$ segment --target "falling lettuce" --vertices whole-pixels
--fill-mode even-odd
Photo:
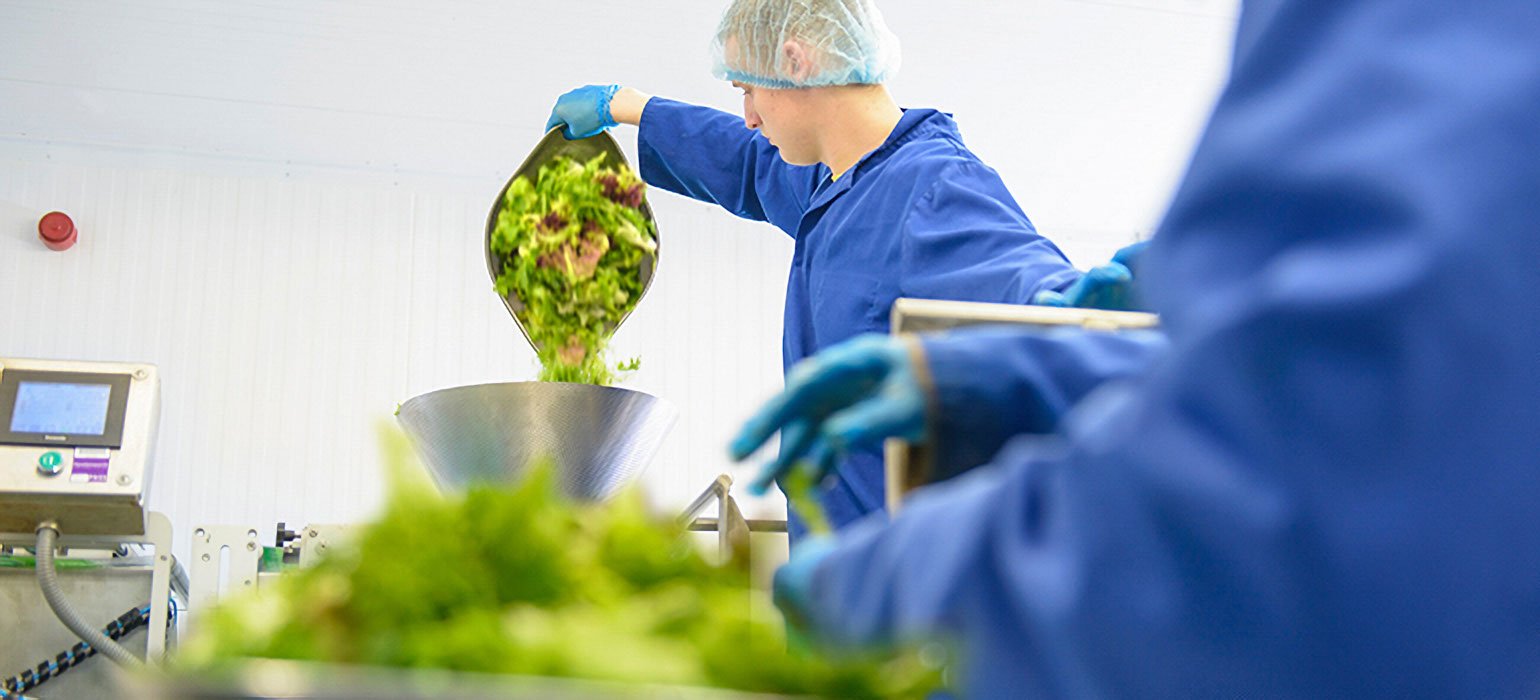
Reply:
[[[677,523],[651,518],[637,491],[602,506],[575,503],[563,497],[550,468],[537,468],[516,488],[475,487],[462,496],[441,497],[426,482],[398,435],[388,447],[393,483],[384,514],[360,533],[351,548],[336,549],[314,566],[290,572],[256,592],[232,600],[204,614],[176,660],[177,673],[215,678],[247,659],[262,658],[699,687],[837,698],[921,698],[938,685],[940,671],[916,650],[837,652],[787,644],[785,624],[762,592],[752,590],[743,566],[708,564]]]
[[[534,180],[521,176],[510,183],[492,235],[491,248],[503,265],[495,283],[498,294],[516,296],[525,306],[519,318],[535,347],[542,367],[540,380],[608,385],[614,382],[617,368],[609,366],[603,353],[610,333],[635,307],[643,291],[641,269],[645,259],[657,251],[655,228],[643,209],[645,185],[625,164],[606,165],[603,153],[582,164],[561,156],[542,166]],[[634,368],[634,360],[617,369],[624,371]]]

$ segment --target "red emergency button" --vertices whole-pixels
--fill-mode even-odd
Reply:
[[[39,237],[48,248],[57,251],[67,250],[74,245],[78,237],[78,233],[70,217],[61,212],[55,211],[43,216],[38,225]]]

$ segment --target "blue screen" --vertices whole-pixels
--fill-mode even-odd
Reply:
[[[80,384],[23,381],[19,383],[10,429],[14,433],[62,434],[69,435],[104,435],[107,415],[111,397],[111,386],[104,384]]]

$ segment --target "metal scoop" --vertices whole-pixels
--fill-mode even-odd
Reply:
[[[607,154],[606,164],[631,166],[614,139],[606,131],[585,139],[568,141],[562,134],[563,127],[558,126],[550,130],[536,146],[499,193],[491,209],[486,227],[485,250],[489,274],[494,283],[503,271],[503,262],[492,250],[493,233],[496,227],[498,215],[503,209],[508,188],[521,176],[527,176],[534,182],[542,166],[559,157],[567,157],[582,163],[602,153]],[[644,197],[640,210],[648,222],[653,223],[654,237],[660,246],[652,253],[644,255],[638,272],[641,286],[638,302],[650,287],[657,256],[661,243],[653,213]],[[525,305],[517,296],[515,291],[511,290],[502,300],[526,340],[538,353],[541,349],[535,343],[525,325],[524,313]],[[629,316],[629,312],[607,330],[612,333]]]

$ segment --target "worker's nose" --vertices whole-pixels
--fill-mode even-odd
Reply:
[[[757,113],[757,111],[747,104],[746,98],[744,109],[745,124],[747,128],[754,130],[759,129],[762,125],[762,121]]]

